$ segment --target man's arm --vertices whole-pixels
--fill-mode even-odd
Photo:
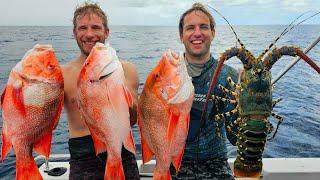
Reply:
[[[133,98],[133,106],[129,108],[130,118],[130,123],[132,127],[137,121],[137,105],[138,99],[137,95],[139,83],[139,77],[136,69],[134,65],[126,61],[123,61],[121,62],[123,67],[125,78],[125,83],[127,87],[131,93]]]

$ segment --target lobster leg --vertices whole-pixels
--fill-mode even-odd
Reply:
[[[277,126],[275,131],[271,138],[268,138],[268,140],[270,140],[274,138],[278,130],[279,126],[283,121],[283,117],[273,112],[272,111],[271,116],[272,116],[278,120]]]
[[[213,95],[210,97],[214,100],[216,100],[223,101],[223,102],[235,105],[237,104],[237,101],[233,99],[230,99],[217,96]]]
[[[272,107],[276,107],[274,106],[282,100],[282,99],[283,98],[279,98],[272,101]]]
[[[238,118],[226,126],[228,131],[234,133],[232,130],[232,128],[239,124],[241,120],[241,119],[239,116]]]

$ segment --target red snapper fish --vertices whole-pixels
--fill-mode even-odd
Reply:
[[[33,150],[49,159],[53,129],[57,126],[63,105],[64,93],[64,83],[61,69],[53,49],[50,45],[35,45],[32,49],[27,52],[20,62],[11,70],[7,84],[1,96],[1,102],[3,122],[2,137],[2,144],[1,159],[3,160],[13,146],[16,156],[16,179],[28,179],[33,180],[42,179],[40,173],[32,155]]]
[[[140,128],[142,149],[143,163],[149,162],[154,154],[156,158],[156,164],[153,176],[154,179],[171,179],[169,168],[172,162],[177,172],[179,170],[183,154],[189,127],[190,112],[194,94],[194,88],[191,79],[187,73],[186,66],[182,54],[178,55],[168,50],[161,58],[157,65],[148,76],[138,102],[138,124]]]
[[[128,150],[133,153],[135,153],[135,147],[131,130],[129,115],[129,107],[132,107],[133,103],[132,94],[126,87],[124,83],[125,80],[124,73],[121,63],[118,58],[115,51],[111,46],[98,43],[92,49],[81,70],[78,79],[78,102],[80,111],[89,129],[93,139],[96,153],[97,154],[107,151],[106,171],[104,179],[124,179],[124,173],[122,165],[121,155],[122,145]]]

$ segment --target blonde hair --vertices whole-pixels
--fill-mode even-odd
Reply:
[[[109,29],[108,26],[108,21],[107,17],[105,13],[97,3],[95,3],[85,2],[85,3],[76,8],[75,13],[74,11],[73,22],[73,29],[75,29],[77,25],[77,19],[83,17],[88,14],[94,14],[101,18],[101,19],[106,30]]]

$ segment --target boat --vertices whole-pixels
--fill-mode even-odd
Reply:
[[[254,179],[271,180],[320,180],[320,158],[263,158],[263,170],[261,178],[256,178]],[[69,161],[70,155],[66,154],[52,154],[47,165],[44,156],[37,156],[35,159],[39,168],[41,174],[44,180],[67,180],[69,176]],[[140,176],[142,180],[148,180],[152,179],[152,173],[155,166],[156,161],[152,160],[144,165],[141,160],[137,160]],[[227,160],[232,170],[235,158],[231,158]],[[255,178],[235,178],[238,180],[250,180]]]

